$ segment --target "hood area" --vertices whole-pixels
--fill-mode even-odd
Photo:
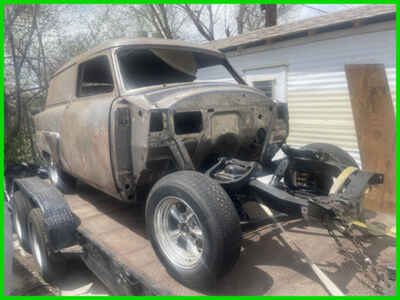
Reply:
[[[267,97],[259,90],[244,85],[216,82],[197,82],[146,87],[133,91],[113,102],[111,114],[111,133],[112,145],[119,145],[113,149],[115,165],[126,166],[132,166],[129,171],[123,168],[116,168],[116,174],[122,178],[129,172],[139,185],[145,185],[154,182],[166,174],[178,170],[196,170],[203,172],[216,163],[217,158],[224,157],[235,158],[248,161],[259,161],[265,144],[270,142],[271,133],[276,131],[274,117],[276,113],[277,104]],[[286,136],[282,133],[275,139],[271,143],[281,143]],[[127,186],[128,179],[121,179],[121,186]],[[124,157],[128,161],[119,163]]]

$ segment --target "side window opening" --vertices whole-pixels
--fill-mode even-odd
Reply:
[[[112,91],[114,87],[110,68],[107,56],[103,55],[90,60],[79,65],[77,96],[82,97],[94,95],[99,94],[108,93]]]

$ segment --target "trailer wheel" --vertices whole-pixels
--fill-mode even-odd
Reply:
[[[9,204],[5,202],[4,209],[5,224],[4,231],[5,237],[4,244],[4,292],[5,296],[9,296],[12,289],[13,277],[13,251],[14,253],[13,246],[13,239],[12,234],[13,234],[11,218]]]
[[[40,274],[44,280],[48,282],[52,282],[57,279],[59,275],[63,273],[63,268],[64,266],[61,259],[53,252],[49,244],[49,240],[47,230],[46,230],[44,221],[43,214],[40,208],[34,208],[30,213],[28,219],[28,226],[29,230],[30,242],[32,253]]]
[[[206,288],[215,285],[216,279],[222,276],[232,269],[240,254],[240,244],[241,234],[240,221],[236,210],[229,196],[219,184],[210,178],[200,173],[192,171],[179,171],[166,176],[156,183],[149,195],[146,206],[146,222],[148,234],[154,249],[159,258],[171,275],[179,281],[190,287],[197,288]]]
[[[48,171],[50,180],[60,191],[64,193],[68,193],[70,192],[75,188],[76,184],[76,180],[77,179],[72,176],[61,170],[61,169],[51,157],[48,168]]]
[[[31,253],[28,226],[27,227],[28,216],[33,207],[32,203],[29,200],[21,191],[15,191],[14,195],[12,203],[13,203],[13,211],[12,218],[15,231],[18,239],[21,246],[26,252]]]

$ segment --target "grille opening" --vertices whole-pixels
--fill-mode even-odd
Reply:
[[[150,131],[153,132],[158,132],[163,130],[163,117],[161,112],[153,112],[151,113],[150,122]]]
[[[198,112],[187,112],[175,113],[174,115],[175,133],[179,135],[184,134],[197,133],[201,132],[202,128],[202,116],[201,112],[197,111]]]

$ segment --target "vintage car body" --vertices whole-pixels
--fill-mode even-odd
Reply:
[[[127,201],[137,201],[157,179],[168,173],[178,170],[204,170],[215,162],[216,157],[227,156],[245,160],[266,161],[272,157],[286,138],[288,133],[287,109],[268,98],[261,91],[248,86],[233,69],[222,53],[204,47],[183,42],[159,39],[138,39],[134,40],[118,40],[105,43],[72,60],[53,75],[49,87],[46,109],[35,116],[36,144],[39,155],[47,162],[53,161],[61,170],[120,200]],[[184,70],[176,76],[184,77],[184,83],[178,80],[165,84],[145,84],[136,88],[126,88],[121,55],[131,56],[131,51],[150,51],[176,70]],[[225,67],[239,84],[216,82],[190,82],[195,76],[187,78],[191,64],[196,66],[217,64]],[[102,82],[86,85],[84,72],[92,67],[98,75],[104,71],[100,66],[96,71],[96,66],[108,65],[109,73]],[[80,94],[81,90],[102,87],[102,92]],[[174,61],[177,53],[182,53],[181,57]],[[158,65],[158,70],[167,67]]]
[[[51,181],[62,190],[69,185],[73,187],[77,178],[119,200],[129,202],[146,201],[145,218],[147,235],[157,256],[172,277],[189,287],[202,289],[215,286],[218,279],[231,270],[240,256],[241,248],[242,225],[253,222],[243,205],[251,201],[256,202],[265,213],[276,222],[270,208],[294,217],[315,218],[347,236],[353,220],[363,220],[363,196],[370,186],[383,183],[383,175],[361,171],[352,157],[345,151],[334,145],[319,143],[310,144],[298,149],[285,144],[288,133],[288,112],[286,104],[276,102],[261,91],[247,86],[221,52],[179,41],[143,39],[110,41],[74,59],[56,72],[51,80],[45,110],[35,116],[37,152],[48,166]],[[202,80],[216,67],[223,67],[238,84]],[[285,154],[282,158],[272,159],[279,149]]]

